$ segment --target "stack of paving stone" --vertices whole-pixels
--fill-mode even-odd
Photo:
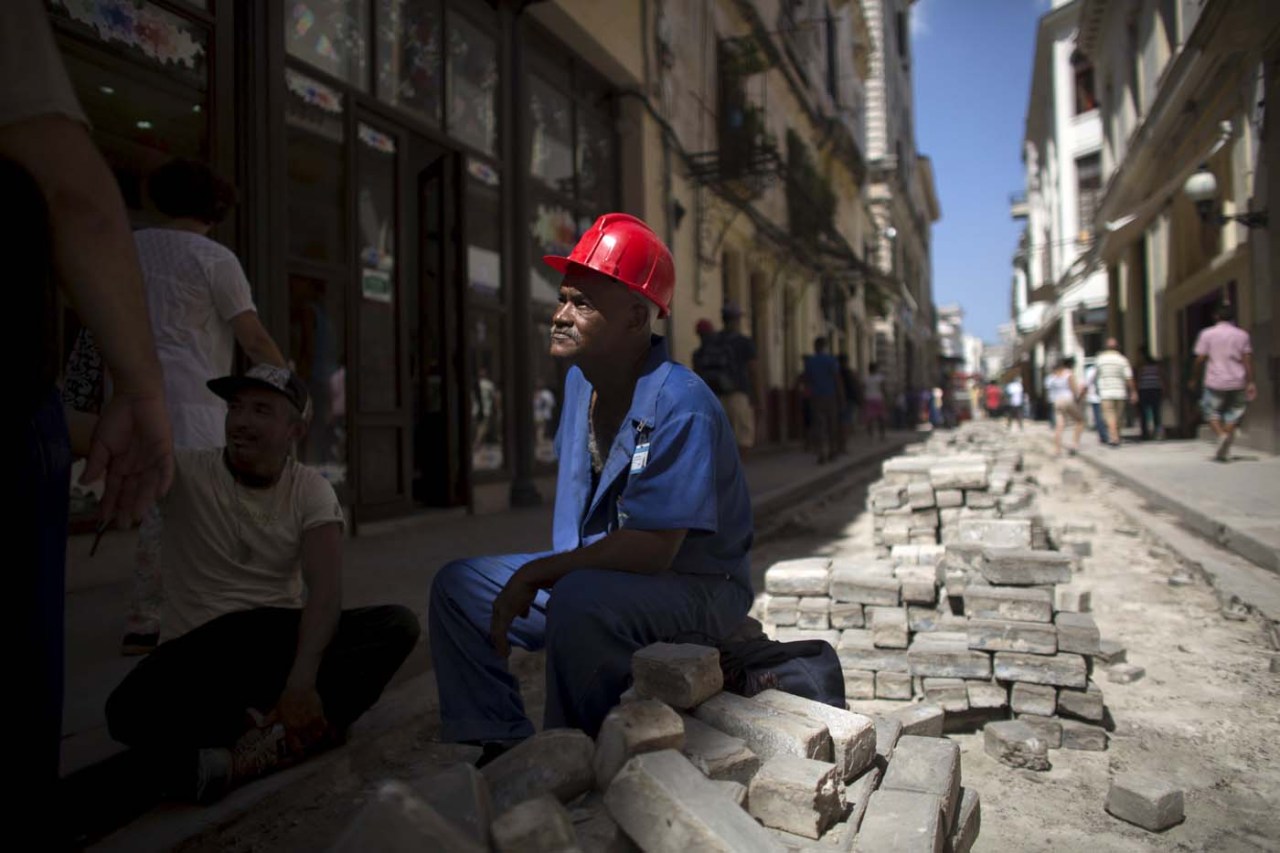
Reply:
[[[829,642],[839,653],[848,700],[921,700],[944,710],[948,729],[965,729],[1014,716],[1036,729],[1049,748],[1106,749],[1103,696],[1091,675],[1095,658],[1105,658],[1099,631],[1090,613],[1090,594],[1073,583],[1074,554],[1030,549],[1030,522],[1000,520],[1000,524],[1020,524],[1021,540],[1002,539],[1002,548],[971,544],[894,546],[890,558],[817,558],[777,562],[765,572],[766,591],[755,605],[767,634],[781,641],[819,639]]]
[[[906,851],[967,853],[980,833],[978,792],[961,786],[960,752],[956,743],[941,737],[941,715],[922,708],[875,718],[770,689],[750,698],[724,692],[718,650],[701,646],[658,644],[635,653],[632,688],[607,716],[595,741],[576,729],[545,730],[478,770],[463,764],[414,783],[386,783],[332,849],[344,853],[368,849],[435,849],[537,853],[616,851]]]
[[[947,444],[955,438],[933,440],[916,451],[886,461],[882,468],[882,479],[869,490],[867,506],[873,517],[875,553],[883,558],[897,545],[978,542],[996,545],[990,535],[1005,528],[1014,529],[1022,525],[983,525],[975,522],[1008,520],[1028,523],[1034,547],[1048,548],[1048,532],[1042,520],[1033,512],[1034,490],[1017,476],[1022,464],[1021,453],[992,437],[983,442],[969,442],[958,452]],[[985,435],[971,430],[967,434],[973,436]]]

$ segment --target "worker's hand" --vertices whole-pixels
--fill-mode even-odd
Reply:
[[[114,515],[121,528],[141,519],[143,513],[168,492],[172,482],[174,466],[171,429],[162,394],[141,396],[123,395],[113,398],[104,408],[93,433],[86,467],[81,479],[82,484],[92,483],[106,475],[100,512],[102,519],[109,521]]]
[[[331,736],[332,730],[324,714],[322,701],[314,686],[304,687],[286,686],[275,707],[267,716],[265,724],[270,725],[278,722],[284,725],[286,742],[290,751],[297,756],[305,755],[310,748],[323,742]]]
[[[508,635],[511,624],[516,618],[527,616],[538,590],[537,586],[528,580],[529,574],[522,568],[513,575],[494,601],[490,631],[491,644],[501,657],[509,657],[510,650]]]
[[[1253,402],[1257,396],[1257,388],[1255,383],[1249,382],[1246,387],[1245,392],[1245,397],[1248,402]]]

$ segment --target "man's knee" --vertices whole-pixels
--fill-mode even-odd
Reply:
[[[548,600],[547,617],[548,643],[555,636],[567,636],[573,641],[584,640],[583,631],[589,636],[592,629],[613,624],[615,620],[608,615],[608,597],[601,594],[599,573],[589,570],[579,570],[569,574],[557,582]]]
[[[435,611],[447,602],[461,600],[469,596],[475,585],[476,571],[470,560],[462,559],[452,561],[443,566],[436,574],[432,582],[429,598],[429,609]]]
[[[421,629],[419,621],[409,608],[399,605],[387,605],[379,608],[381,628],[386,644],[398,650],[402,650],[404,655],[408,654],[419,640]]]
[[[109,736],[114,740],[128,746],[135,746],[142,743],[150,726],[145,718],[147,709],[151,704],[144,697],[137,683],[135,670],[109,695],[105,707],[105,714]]]

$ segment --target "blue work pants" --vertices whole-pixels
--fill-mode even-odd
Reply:
[[[511,645],[532,651],[546,648],[546,697],[545,728],[569,727],[582,729],[594,738],[606,714],[630,683],[632,653],[640,648],[690,630],[721,639],[740,625],[751,604],[750,590],[725,576],[667,573],[648,575],[582,568],[562,578],[551,591],[539,591],[527,616],[514,620],[507,635]],[[431,650],[440,693],[443,741],[474,742],[516,740],[531,736],[535,730],[525,712],[517,681],[489,641],[493,601],[512,575],[524,564],[546,554],[521,554],[458,560],[443,566],[432,585],[428,619]]]

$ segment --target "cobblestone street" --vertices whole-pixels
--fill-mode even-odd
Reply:
[[[961,749],[963,785],[982,794],[982,829],[975,850],[1077,850],[1085,837],[1091,850],[1273,850],[1280,844],[1280,721],[1275,712],[1280,686],[1267,633],[1276,627],[1238,598],[1220,598],[1197,565],[1187,561],[1187,542],[1163,540],[1153,532],[1169,524],[1135,495],[1084,463],[1051,458],[1046,430],[1034,427],[1017,440],[1024,452],[1023,477],[1040,493],[1035,508],[1051,531],[1071,525],[1073,542],[1088,542],[1071,586],[1088,592],[1102,638],[1123,649],[1122,658],[1146,673],[1131,683],[1115,683],[1096,662],[1093,677],[1105,692],[1109,741],[1106,751],[1052,749],[1047,773],[1010,768],[984,752],[983,732],[948,734]],[[398,684],[353,732],[352,744],[308,766],[256,783],[208,811],[174,807],[155,812],[100,846],[104,849],[135,849],[183,842],[183,850],[264,850],[320,847],[352,819],[381,779],[413,780],[451,762],[473,758],[475,749],[437,744],[437,701],[433,676],[429,671]],[[757,575],[781,560],[867,551],[872,517],[863,510],[872,470],[856,466],[808,500],[776,515],[752,557]],[[1185,792],[1186,821],[1157,835],[1111,817],[1103,807],[1112,778],[1128,770],[1154,773]],[[539,655],[522,655],[515,660],[535,720],[542,710],[542,663]],[[909,706],[907,701],[851,700],[851,710],[880,716]],[[1201,564],[1209,553],[1225,563],[1239,558],[1185,532]]]

